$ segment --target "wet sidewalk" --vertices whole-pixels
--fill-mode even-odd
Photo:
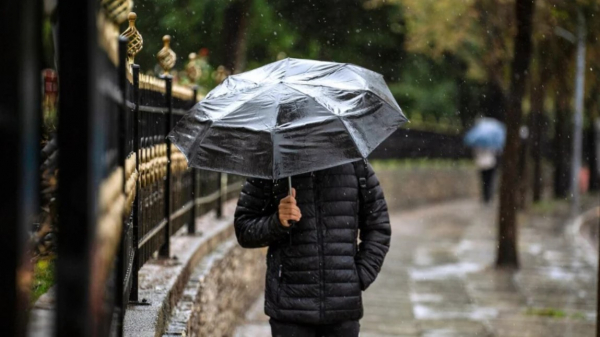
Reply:
[[[496,208],[483,206],[475,201],[462,201],[391,214],[393,230],[392,245],[381,273],[376,281],[364,295],[365,316],[361,321],[361,337],[387,336],[461,336],[544,337],[595,336],[596,270],[583,256],[584,252],[576,246],[576,241],[571,237],[564,219],[549,216],[535,215],[521,218],[519,241],[521,269],[514,273],[494,270],[496,228],[495,224]],[[270,336],[270,330],[260,300],[247,314],[246,323],[237,330],[236,337],[251,337]]]

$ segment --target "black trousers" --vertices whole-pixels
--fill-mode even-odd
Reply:
[[[485,170],[481,170],[482,188],[482,193],[484,203],[489,203],[493,197],[494,188],[494,178],[496,167],[489,169]]]
[[[325,325],[313,325],[297,324],[278,321],[271,318],[269,322],[271,326],[272,336],[275,337],[358,337],[359,335],[360,325],[358,321],[347,321],[335,324]]]

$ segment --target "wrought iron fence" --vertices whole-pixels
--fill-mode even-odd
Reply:
[[[177,55],[169,47],[170,38],[165,36],[163,49],[156,54],[165,74],[159,77],[143,75],[134,57],[143,47],[141,34],[135,27],[136,15],[130,12],[132,1],[84,0],[58,9],[59,33],[60,118],[58,129],[59,162],[58,213],[60,227],[56,277],[57,288],[55,330],[56,336],[87,336],[122,335],[124,316],[128,305],[139,303],[138,270],[153,257],[169,258],[170,254],[169,238],[180,230],[195,233],[195,218],[212,211],[221,217],[224,201],[239,195],[242,177],[188,168],[185,156],[167,141],[166,135],[173,126],[198,100],[197,88],[177,84],[169,74]],[[33,91],[14,96],[20,100],[40,100]],[[26,256],[10,245],[12,263]],[[17,230],[30,219],[21,219],[7,228]],[[129,19],[129,27],[124,33],[119,33],[119,24]],[[35,4],[31,10],[23,6],[18,8],[18,13],[35,13]],[[33,118],[28,130],[34,133],[37,116]],[[16,319],[14,315],[1,320],[6,323]],[[10,333],[22,327],[24,320],[20,321]],[[5,304],[14,307],[19,297]],[[30,168],[37,164],[24,159]],[[77,43],[80,47],[76,52],[72,49]],[[29,191],[37,188],[31,185]]]
[[[121,156],[124,160],[125,173],[123,181],[126,198],[131,204],[126,213],[120,254],[117,259],[121,276],[116,278],[120,284],[120,308],[125,309],[128,303],[139,303],[137,273],[141,267],[157,253],[162,257],[170,257],[169,237],[185,227],[188,233],[195,233],[195,218],[213,210],[221,217],[223,202],[239,193],[239,183],[228,187],[226,174],[188,168],[185,156],[166,139],[166,135],[178,120],[197,102],[197,89],[174,84],[173,79],[168,73],[174,64],[175,54],[169,47],[170,37],[164,36],[165,46],[158,54],[161,67],[167,73],[159,78],[140,74],[140,66],[134,64],[134,57],[141,47],[141,35],[135,28],[135,14],[131,13],[128,18],[130,22],[128,30],[121,35],[117,62],[113,66],[121,78],[119,91],[124,99],[119,102],[123,108],[120,129],[123,136]],[[108,43],[103,50],[108,56],[114,52]],[[233,181],[239,181],[241,177],[233,177]],[[119,319],[123,319],[123,309]]]

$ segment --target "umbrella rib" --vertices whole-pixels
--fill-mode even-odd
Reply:
[[[328,108],[312,96],[296,89],[284,83],[283,84],[287,87],[291,89],[309,97],[315,102],[331,113],[335,116],[337,117],[340,122],[344,127],[346,129],[347,133],[352,141],[354,143],[355,147],[361,155],[362,158],[362,153],[355,140],[352,136],[347,126],[342,119],[342,116],[340,116],[334,113]]]
[[[338,119],[342,124],[346,130],[349,137],[352,141],[355,147],[358,151],[363,159],[366,158],[366,155],[363,156],[363,154],[356,141],[352,135],[346,124],[342,118],[343,118],[342,116],[338,116]]]
[[[337,63],[335,64],[340,65],[332,71],[331,71],[326,75],[330,75],[333,74],[346,67],[347,65],[348,67],[348,63]],[[306,82],[302,83],[302,80],[299,84],[307,84],[319,86],[324,86],[322,85],[315,84],[308,82]],[[306,73],[316,66],[312,66],[303,73]],[[289,79],[289,77],[286,77],[286,79]],[[292,81],[293,83],[293,80]]]
[[[276,150],[275,142],[273,138],[274,138],[274,133],[275,127],[273,127],[270,132],[271,136],[272,148],[273,148],[272,152],[273,156],[272,161],[272,170],[273,178],[275,178],[276,153],[280,158],[280,155]],[[279,112],[279,104],[282,96],[280,91],[278,92],[277,101],[275,105],[274,104],[274,109],[276,109],[277,119]],[[282,85],[282,82],[278,83]]]
[[[328,108],[328,107],[324,105],[311,95],[303,92],[299,90],[288,85],[287,83],[283,82],[282,84],[291,89],[301,94],[311,98],[311,99],[326,110],[335,115],[335,113]]]
[[[402,109],[398,106],[399,107],[394,107],[379,95],[371,90],[370,89],[366,89],[366,91],[368,91],[378,98],[381,101],[389,107],[396,111],[399,109],[400,115],[404,118],[404,122],[408,121],[408,120],[404,114],[402,113]]]

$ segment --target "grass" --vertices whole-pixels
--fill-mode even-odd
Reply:
[[[537,316],[562,319],[564,318],[579,319],[584,319],[586,318],[584,314],[579,312],[569,314],[562,310],[553,308],[529,308],[525,314],[532,316]]]
[[[568,202],[563,199],[543,199],[536,203],[532,204],[532,212],[542,214],[546,214],[553,213],[557,211],[564,211],[568,210]]]
[[[535,214],[542,215],[555,215],[568,214],[570,205],[569,203],[569,199],[558,199],[546,198],[536,203],[532,203],[531,212]],[[590,192],[586,193],[581,193],[581,212],[585,211],[597,205],[597,201],[599,197],[598,192]]]
[[[54,258],[47,258],[36,261],[33,267],[34,271],[31,294],[31,305],[33,305],[38,299],[41,296],[49,290],[54,284]]]

